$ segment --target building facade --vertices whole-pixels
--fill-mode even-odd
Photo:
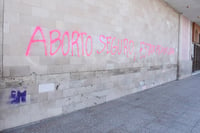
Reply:
[[[192,22],[184,16],[179,13],[162,0],[100,0],[84,0],[80,1],[76,0],[7,0],[0,0],[0,69],[0,130],[7,129],[48,118],[68,113],[77,110],[103,103],[118,98],[172,81],[192,75]]]

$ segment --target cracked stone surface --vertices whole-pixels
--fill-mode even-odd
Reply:
[[[196,75],[189,78],[178,81],[171,82],[154,88],[149,89],[145,91],[123,97],[119,99],[93,107],[88,108],[65,115],[60,116],[38,122],[37,123],[3,131],[3,133],[199,133],[200,129],[200,87],[199,83],[200,79],[200,75]]]

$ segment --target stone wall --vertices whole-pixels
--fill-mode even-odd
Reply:
[[[192,72],[192,60],[191,56],[192,50],[192,25],[191,21],[187,18],[185,16],[181,15],[180,18],[180,32],[179,36],[180,37],[179,46],[179,65],[178,78],[181,79],[186,77],[191,76]]]
[[[3,44],[3,3],[4,5],[3,0],[0,0],[0,78],[2,78],[2,73],[3,61],[3,57],[2,59],[3,55],[3,50],[2,52],[3,46],[2,48]]]
[[[76,110],[106,102],[123,96],[147,89],[176,79],[177,71],[177,61],[179,18],[177,13],[164,2],[160,0],[121,0],[117,1],[113,0],[85,0],[81,1],[75,0],[61,0],[57,1],[51,0],[6,0],[4,4],[4,27],[3,50],[3,77],[0,86],[0,130],[14,127],[47,118],[71,112]]]

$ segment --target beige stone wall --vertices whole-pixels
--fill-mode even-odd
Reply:
[[[178,14],[165,3],[160,0],[108,0],[84,0],[82,1],[74,0],[5,0],[4,19],[3,58],[3,73],[4,79],[0,86],[0,130],[17,126],[46,118],[63,114],[76,110],[102,103],[108,101],[164,83],[171,81],[176,79],[177,69],[178,28]],[[52,31],[53,40],[59,36],[55,33],[55,29],[61,33],[60,37],[62,41],[63,34],[67,31],[70,39],[68,55],[64,56],[61,47],[55,55],[51,55],[50,32]],[[9,100],[12,90],[22,92],[26,90],[26,102],[21,101],[16,104],[11,104]],[[30,43],[31,37],[38,26],[40,27],[44,35],[38,30],[33,40],[40,40],[40,42],[35,42],[30,46],[30,50],[26,56],[27,50]],[[113,52],[118,45],[118,40],[124,42],[122,49],[120,47],[119,54],[112,55],[111,48]],[[68,48],[67,33],[62,45],[66,53]],[[58,41],[52,44],[52,48],[53,52],[61,45]],[[87,50],[90,55],[91,45],[91,39],[92,37],[93,50],[90,56],[85,55]],[[45,38],[47,57],[45,54],[44,37]],[[96,53],[101,50],[105,47],[103,52],[100,54]],[[82,49],[82,38],[84,43],[84,49]],[[72,57],[72,44],[74,53]],[[112,41],[114,37],[113,46],[111,47]],[[87,37],[82,33],[87,33]],[[12,95],[16,96],[14,91]],[[108,51],[107,48],[107,40],[108,42]],[[77,37],[78,33],[81,36]],[[76,38],[78,39],[76,44]],[[126,43],[128,38],[128,44]]]
[[[0,79],[2,76],[2,70],[3,64],[3,60],[2,56],[3,58],[3,52],[2,50],[3,46],[2,48],[3,44],[3,3],[4,5],[3,0],[0,0]]]
[[[191,59],[192,47],[191,49],[192,45],[192,28],[191,30],[192,26],[191,21],[187,18],[185,16],[181,15],[180,18],[180,31],[179,38],[180,36],[179,47],[179,70],[178,75],[180,79],[183,78],[190,76],[191,76],[192,72],[192,57]]]

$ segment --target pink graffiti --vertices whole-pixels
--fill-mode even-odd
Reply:
[[[102,40],[103,37],[105,40],[105,36],[104,35],[100,35],[99,38],[100,42],[104,44],[104,46],[102,50],[99,52],[97,49],[97,53],[100,54],[103,52],[106,47],[106,43],[103,41]]]
[[[57,30],[52,30],[54,31],[50,31],[50,55],[52,55],[52,56],[56,54],[61,46],[61,41],[60,37],[61,35],[59,31]],[[59,42],[60,43],[58,48],[57,48],[55,52],[52,52],[52,45],[57,42],[58,40]],[[58,35],[59,36],[55,39],[52,39],[52,34],[56,32]]]
[[[70,37],[68,32],[65,32],[63,35],[61,43],[62,47],[62,52],[64,56],[68,55],[68,54],[70,51]],[[68,43],[68,48],[66,54],[64,51],[64,43],[65,35],[67,35]]]
[[[163,47],[160,45],[154,45],[149,43],[143,42],[140,43],[140,48],[138,52],[135,48],[135,42],[126,38],[124,39],[119,39],[115,37],[110,36],[100,35],[99,38],[99,44],[95,44],[103,46],[103,47],[95,52],[98,54],[104,53],[112,55],[116,55],[116,54],[125,56],[128,58],[133,56],[133,58],[134,62],[138,56],[140,59],[145,58],[154,54],[158,55],[159,56],[164,55],[162,56],[167,55],[169,56],[175,54],[175,49],[173,48]],[[74,50],[76,47],[76,52],[78,57],[80,57],[80,55],[85,56],[91,56],[93,52],[93,41],[92,36],[89,35],[85,32],[81,32],[75,31],[70,34],[68,31],[65,31],[63,36],[59,30],[53,30],[49,32],[50,44],[50,50],[49,54],[50,56],[54,56],[61,49],[63,56],[67,56],[71,52],[71,56],[75,56]],[[39,26],[37,26],[34,31],[32,35],[28,46],[26,52],[26,56],[29,56],[31,48],[31,46],[40,43],[38,42],[43,43],[45,49],[45,53],[46,57],[48,55],[46,41],[42,28]],[[36,38],[36,34],[40,34],[42,38],[43,39],[34,39]],[[57,43],[59,44],[55,50],[53,52],[53,46]],[[67,40],[65,45],[64,42],[67,38]],[[66,44],[67,48],[64,47]]]
[[[71,52],[73,57],[74,55],[74,47],[78,48],[77,49],[77,56],[80,57],[79,51],[79,47],[83,48],[82,49],[82,54],[84,57],[84,50],[87,56],[90,56],[92,54],[93,50],[93,44],[92,37],[86,35],[88,34],[84,32],[82,33],[77,32],[79,31],[74,31],[72,34],[71,39],[70,37],[69,32],[66,31],[61,38],[61,34],[59,30],[53,30],[49,32],[50,38],[50,55],[52,56],[56,54],[59,50],[61,48],[63,56],[64,56],[68,55],[70,51],[70,46],[71,48]],[[48,55],[47,52],[46,40],[43,33],[42,28],[39,26],[37,26],[34,31],[29,43],[28,47],[26,51],[26,56],[28,56],[30,52],[32,43],[33,44],[37,44],[37,42],[43,42],[44,44],[45,49],[45,53],[46,57]],[[68,43],[68,47],[66,52],[64,52],[64,40],[67,36]],[[42,40],[34,40],[35,37],[38,32],[39,32],[42,37]],[[55,42],[59,42],[59,45],[55,51],[53,51],[53,44],[57,43]],[[88,37],[87,38],[85,43],[84,44],[83,37],[84,35]],[[82,44],[80,47],[78,42],[81,37],[81,40]],[[55,38],[53,38],[53,34],[54,35],[57,34],[57,37]],[[90,46],[90,48],[89,50],[87,46]],[[70,39],[71,40],[71,44],[70,41]],[[84,48],[85,45],[85,50]]]
[[[153,45],[148,43],[142,42],[140,44],[140,56],[141,54],[140,58],[144,58],[153,54],[159,55],[163,54],[161,55],[171,55],[175,53],[175,52],[174,48],[163,47],[160,45]]]
[[[41,42],[45,43],[44,44],[45,50],[45,54],[47,57],[47,53],[46,42],[42,29],[38,26],[37,26],[32,36],[30,41],[26,52],[26,56],[30,55],[29,54],[32,43]],[[43,40],[34,40],[35,36],[38,31],[41,33],[42,37]]]
[[[99,51],[100,50],[97,50],[97,54],[101,54],[106,48],[106,52],[107,54],[116,55],[114,54],[118,53],[118,55],[122,55],[121,54],[123,50],[124,55],[128,57],[133,53],[133,49],[134,43],[131,39],[130,42],[128,39],[124,39],[120,40],[121,39],[115,39],[117,38],[115,37],[105,37],[104,35],[100,35],[99,37],[99,41],[103,44],[104,47]],[[116,44],[116,40],[117,40],[117,45],[114,45],[115,42]],[[109,49],[110,44],[111,46]],[[107,41],[102,41],[105,40]],[[114,52],[113,50],[114,48]]]

